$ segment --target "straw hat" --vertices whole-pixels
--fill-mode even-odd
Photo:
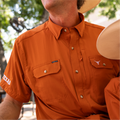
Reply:
[[[90,10],[95,7],[99,4],[101,0],[85,0],[85,2],[79,10],[78,10],[80,13],[84,13]]]
[[[97,40],[97,48],[99,53],[103,56],[107,58],[116,60],[120,60],[120,20],[117,20],[117,21],[113,23],[104,29],[99,36]]]

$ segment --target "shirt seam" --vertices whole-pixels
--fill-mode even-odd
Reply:
[[[19,41],[16,41],[19,45],[22,41],[27,39],[33,36],[36,34],[46,29],[48,29],[48,28],[45,28],[37,32],[36,32],[33,35],[26,37],[22,39],[20,38],[21,36],[19,38],[20,40]],[[22,36],[23,36],[23,35]]]
[[[2,82],[1,85],[4,89],[6,93],[12,97],[16,100],[22,102],[28,102],[29,100],[22,101],[22,98],[19,99],[15,96],[17,95],[13,90],[9,90],[8,86],[7,88],[4,82]]]
[[[101,26],[95,24],[89,23],[85,21],[85,25],[88,26],[92,27],[103,30],[105,27]]]

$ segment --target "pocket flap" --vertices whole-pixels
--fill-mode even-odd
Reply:
[[[96,57],[92,57],[91,56],[90,61],[93,67],[94,66],[96,68],[113,68],[113,66],[109,59],[105,58],[101,56],[94,56]]]
[[[54,61],[50,63],[46,64],[43,65],[38,67],[34,68],[33,73],[36,78],[42,77],[47,75],[59,72],[60,68],[60,63],[57,59],[57,61],[54,62]]]

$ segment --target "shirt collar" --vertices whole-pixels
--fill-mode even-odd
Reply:
[[[59,38],[61,31],[61,30],[64,28],[52,22],[50,18],[49,17],[48,26],[49,30],[51,31],[56,38],[57,40]]]
[[[85,23],[83,14],[79,13],[80,18],[81,22],[77,25],[75,27],[78,31],[80,36],[81,36],[82,38],[85,27]]]
[[[52,22],[50,18],[49,17],[48,26],[49,30],[52,32],[56,39],[58,39],[61,33],[61,30],[64,28]],[[74,26],[74,28],[76,28],[80,36],[82,37],[83,35],[85,24],[84,18],[83,14],[79,13],[79,14],[81,21],[78,25]]]

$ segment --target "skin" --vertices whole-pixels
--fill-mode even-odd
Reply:
[[[79,24],[80,20],[78,13],[77,4],[77,0],[41,0],[43,4],[43,5],[45,8],[49,13],[49,15],[51,19],[54,23],[63,27],[72,27],[78,24]]]
[[[72,27],[78,24],[79,24],[80,20],[78,13],[77,6],[77,0],[41,0],[43,4],[43,5],[45,8],[49,13],[50,18],[54,23],[63,27]],[[4,101],[0,104],[0,120],[13,119],[18,119],[22,105],[24,103],[22,103],[18,101],[17,101],[7,94]]]
[[[18,101],[17,101],[7,94],[6,95],[6,96],[4,100],[0,105],[0,120],[4,120],[11,119],[17,120],[19,117],[20,111],[23,103],[22,103]]]

